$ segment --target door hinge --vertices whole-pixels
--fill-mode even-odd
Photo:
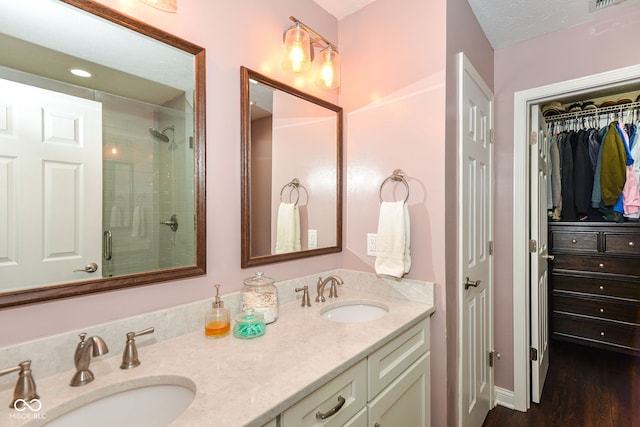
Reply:
[[[489,255],[493,255],[493,241],[489,241],[488,248]]]
[[[531,239],[529,242],[529,252],[532,253],[536,253],[537,251],[537,242],[535,239]]]
[[[492,145],[494,142],[494,130],[493,128],[489,130],[489,141]]]
[[[532,131],[530,134],[530,138],[529,143],[531,145],[536,145],[538,140],[538,134],[536,131]]]
[[[493,367],[494,365],[496,353],[495,349],[494,351],[489,351],[489,367]]]
[[[538,359],[538,350],[535,348],[531,347],[530,350],[530,360],[533,361],[537,361]]]

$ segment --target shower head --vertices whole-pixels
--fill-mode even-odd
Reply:
[[[172,125],[168,127],[161,131],[160,131],[155,128],[149,128],[149,132],[152,137],[157,141],[167,143],[171,140],[170,139],[167,134],[166,136],[166,131],[170,130],[175,131],[175,129],[174,125]]]

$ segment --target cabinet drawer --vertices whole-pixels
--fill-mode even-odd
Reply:
[[[640,234],[625,233],[627,234],[619,233],[608,233],[608,232],[604,234],[604,241],[605,243],[604,248],[607,253],[615,253],[635,255],[640,255]]]
[[[429,320],[431,319],[427,318],[422,321],[387,344],[383,347],[371,354],[368,358],[368,376],[369,380],[368,389],[368,398],[372,399],[404,371],[410,366],[422,355],[429,350]]]
[[[583,271],[613,274],[617,274],[640,277],[640,260],[632,260],[620,258],[607,257],[601,256],[597,257],[582,255],[578,255],[556,254],[553,263],[553,270],[566,270]]]
[[[321,425],[326,426],[342,426],[355,415],[365,407],[367,402],[366,389],[367,378],[366,359],[363,360],[306,397],[284,412],[281,419],[283,427],[297,427]],[[340,395],[345,399],[344,405],[333,415],[323,420],[319,420],[316,416],[317,412],[326,413],[338,405]]]
[[[597,253],[598,251],[598,232],[573,232],[551,231],[551,248],[554,250],[568,250],[585,251]]]
[[[562,335],[574,338],[580,338],[598,343],[611,344],[631,349],[640,350],[639,346],[640,344],[637,339],[640,332],[640,327],[617,324],[612,322],[592,320],[581,317],[577,317],[554,314],[554,335]]]
[[[581,298],[571,296],[559,295],[554,295],[552,299],[553,310],[605,319],[613,320],[637,324],[640,322],[640,304],[621,301],[614,301],[603,299]]]
[[[604,278],[599,278],[579,276],[572,276],[558,275],[554,274],[552,277],[552,287],[554,292],[573,292],[614,297],[640,301],[640,282],[634,282]]]

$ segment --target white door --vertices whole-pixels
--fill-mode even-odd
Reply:
[[[548,218],[547,214],[548,204],[547,198],[549,179],[548,169],[549,161],[549,138],[547,134],[544,119],[540,113],[538,105],[534,105],[531,109],[530,155],[531,163],[530,167],[531,199],[530,251],[531,259],[530,281],[531,321],[531,400],[539,404],[549,365],[548,284],[548,267],[547,263],[548,251]]]
[[[0,292],[31,287],[100,277],[102,213],[102,125],[101,104],[91,101],[0,79],[0,201],[0,269]],[[98,268],[92,273],[73,271],[83,269],[88,263],[96,263]]]
[[[481,426],[488,412],[493,405],[493,371],[489,365],[490,354],[493,344],[493,262],[491,254],[493,213],[492,208],[493,164],[493,145],[491,139],[493,120],[493,94],[463,54],[458,55],[458,151],[459,155],[458,174],[458,217],[459,301],[458,316],[460,328],[459,358],[460,388],[460,409],[459,424],[466,427]]]

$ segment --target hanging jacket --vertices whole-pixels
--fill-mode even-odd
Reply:
[[[602,199],[605,206],[614,206],[620,197],[626,180],[626,154],[624,144],[617,128],[618,121],[614,121],[610,125],[607,133],[602,143],[602,163],[600,179],[600,186],[602,195]]]
[[[586,216],[589,210],[591,204],[591,200],[593,184],[593,177],[589,153],[589,130],[581,130],[575,139],[575,145],[573,148],[574,155],[573,160],[574,198],[575,209],[577,217]]]

